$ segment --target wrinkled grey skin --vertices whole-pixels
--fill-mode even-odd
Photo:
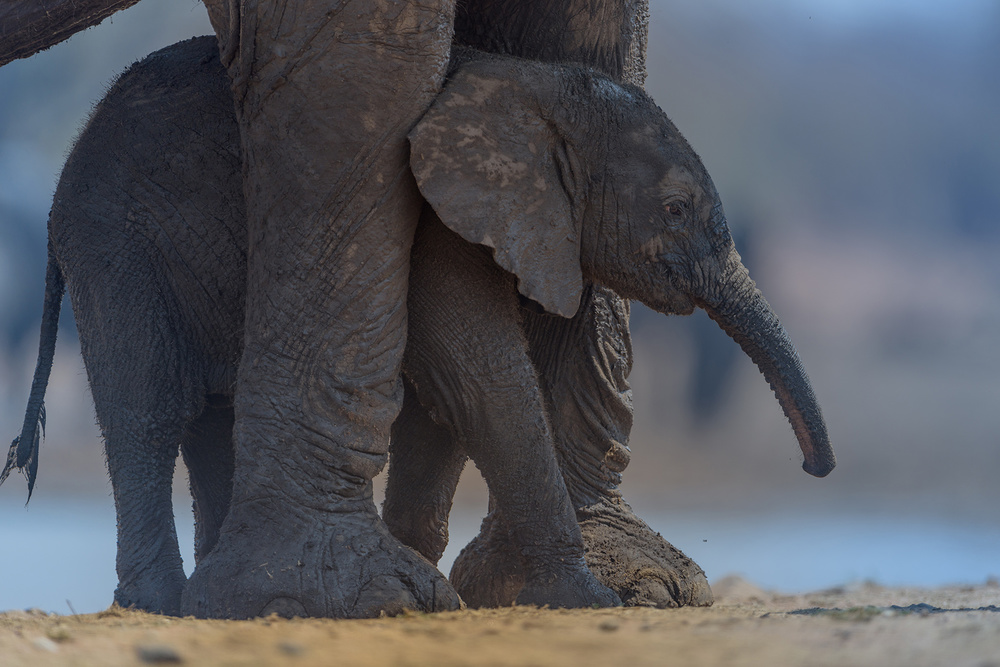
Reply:
[[[453,2],[322,2],[315,0],[206,0],[231,80],[240,132],[249,233],[245,345],[236,380],[234,415],[234,494],[217,547],[199,566],[186,592],[185,611],[204,616],[242,617],[271,612],[359,617],[406,608],[437,609],[458,603],[435,570],[409,558],[379,520],[370,498],[370,479],[384,465],[388,431],[403,398],[398,372],[402,361],[409,251],[420,208],[406,168],[405,135],[434,98],[443,74],[451,37]],[[486,16],[471,31],[501,50],[519,50],[532,30],[576,46],[571,60],[589,62],[589,56],[604,52],[624,63],[644,38],[621,50],[614,36],[645,33],[618,29],[613,9],[597,3],[470,2],[469,16]],[[66,12],[50,7],[39,17],[25,1],[0,6],[0,62],[27,55],[68,36]],[[129,2],[112,0],[66,3],[71,6],[69,25],[83,27]],[[599,373],[584,372],[586,383],[598,389],[594,402],[613,407],[615,388]],[[592,340],[627,360],[627,337],[583,335]],[[34,446],[30,437],[17,450],[14,465],[32,470]],[[619,455],[608,468],[597,467],[597,491],[605,496],[603,474],[623,465]],[[554,406],[566,388],[542,379]],[[537,57],[561,59],[569,51],[545,48]],[[583,452],[606,445],[599,433],[596,443],[575,443]],[[326,124],[334,107],[344,123],[337,128]],[[615,431],[628,423],[625,410],[617,410]],[[812,426],[801,419],[795,422],[801,440]],[[138,480],[147,472],[138,464],[127,474]],[[643,3],[625,2],[629,17]],[[627,363],[611,366],[623,379]],[[385,86],[358,85],[378,79]],[[142,533],[141,524],[124,530]],[[336,312],[335,326],[325,321]],[[330,286],[330,275],[343,278]]]
[[[495,262],[518,277],[518,290],[550,313],[576,313],[588,279],[666,314],[688,314],[701,306],[743,349],[765,374],[791,423],[805,457],[804,470],[823,477],[836,465],[817,403],[791,342],[738,258],[715,187],[701,161],[663,112],[637,87],[616,84],[592,70],[557,65],[559,87],[536,75],[540,64],[494,59],[464,64],[410,135],[411,161],[420,191],[447,227],[468,241],[491,247]],[[531,242],[523,241],[527,228],[533,232]],[[583,97],[587,105],[573,104]]]
[[[229,77],[238,126],[247,219],[248,254],[243,348],[236,374],[233,407],[234,479],[231,503],[214,550],[200,562],[184,592],[184,612],[203,617],[240,618],[272,613],[343,617],[455,608],[460,600],[440,573],[392,537],[372,502],[371,480],[386,463],[390,428],[399,411],[403,393],[400,375],[406,332],[406,301],[410,251],[422,204],[408,166],[406,136],[440,90],[452,41],[455,0],[268,0],[205,0]],[[0,4],[0,62],[27,55],[67,37],[66,23],[86,27],[125,3],[120,0],[50,0],[42,17],[26,1]],[[33,442],[25,438],[15,457],[16,467],[32,469]],[[138,459],[129,461],[128,477],[140,480],[148,473]],[[124,532],[143,533],[141,524],[120,527]]]
[[[263,268],[250,264],[246,355],[253,365],[244,365],[237,383],[236,432],[239,475],[246,478],[247,511],[238,497],[233,526],[222,538],[227,553],[197,572],[198,594],[189,597],[191,613],[227,616],[256,614],[255,601],[226,586],[255,567],[255,532],[265,536],[271,521],[252,528],[254,513],[295,517],[302,531],[330,535],[337,530],[336,519],[354,511],[365,528],[356,545],[392,552],[366,495],[366,481],[381,467],[389,421],[400,404],[399,385],[392,381],[399,367],[406,252],[416,216],[404,197],[381,197],[379,183],[398,183],[384,171],[401,168],[402,136],[429,101],[428,92],[439,82],[446,45],[442,29],[450,24],[452,1],[368,3],[363,0],[336,4],[314,0],[205,0],[230,75],[241,129],[252,246]],[[631,364],[627,303],[609,290],[588,285],[579,314],[569,321],[525,311],[525,329],[556,429],[558,453],[587,543],[589,565],[628,601],[663,606],[711,601],[702,571],[641,522],[621,499],[616,487],[626,462],[631,410],[626,379]],[[617,79],[642,84],[648,0],[465,0],[456,11],[454,29],[460,42],[485,50],[546,60],[587,63]],[[43,13],[29,0],[13,0],[0,7],[0,64],[40,51],[136,0],[47,0]],[[329,305],[350,314],[325,337],[288,350],[266,329],[270,323],[289,322],[287,332],[323,330],[321,311],[302,308],[296,296],[318,303],[330,293],[321,276],[361,260],[360,251],[382,270],[352,275]],[[430,608],[441,581],[389,557],[381,574],[373,564],[356,581],[385,579],[384,593],[406,607]],[[333,513],[313,506],[307,494],[273,493],[269,477],[289,467],[288,480],[311,473],[301,462],[316,452],[341,475],[316,475],[315,486],[327,488]],[[360,615],[381,602],[352,585],[310,601],[308,613]],[[447,526],[439,520],[460,470],[458,457],[445,453],[452,463],[442,480],[430,533],[443,535]],[[318,349],[354,362],[346,372],[302,375],[301,368],[326,368],[309,358]],[[356,105],[338,110],[350,133],[322,131],[331,103],[347,94],[360,98]],[[256,576],[259,589],[292,598],[314,595],[294,582]],[[508,538],[484,529],[479,552],[509,562]],[[291,269],[308,255],[308,238],[332,251],[311,259],[318,270],[308,275]],[[271,562],[299,563],[300,541],[289,540],[283,550],[266,555]],[[343,196],[324,200],[302,195],[334,182]],[[31,442],[23,441],[15,462],[20,467],[34,470]],[[320,404],[341,409],[303,410],[299,395],[320,393]],[[601,567],[602,563],[630,563],[627,578]],[[324,559],[306,565],[318,577],[333,565]],[[331,601],[339,594],[359,601],[346,610]],[[324,164],[331,149],[341,148],[344,161]],[[254,456],[265,449],[274,451],[258,471]],[[347,218],[345,232],[328,227],[328,220]],[[365,357],[368,348],[381,351],[378,360]],[[292,204],[274,203],[288,194]],[[340,241],[357,233],[356,243]]]
[[[117,603],[177,614],[184,581],[173,523],[169,490],[178,443],[189,468],[197,522],[196,554],[201,563],[216,545],[232,491],[232,383],[242,343],[238,325],[244,317],[245,211],[240,191],[235,120],[225,98],[225,75],[218,63],[214,38],[200,38],[155,53],[123,75],[95,111],[65,167],[50,217],[51,252],[47,307],[58,306],[60,284],[67,283],[77,313],[83,351],[106,444],[120,527],[140,526],[139,531],[119,530]],[[471,246],[431,219],[415,245],[411,284],[445,284],[437,275],[441,266],[458,275],[466,289],[478,279],[482,284],[459,309],[446,289],[414,289],[411,341],[420,346],[434,323],[449,315],[455,331],[433,337],[445,348],[439,356],[413,355],[407,365],[411,376],[437,376],[421,384],[427,405],[440,411],[456,396],[443,393],[467,372],[483,384],[482,392],[457,395],[466,403],[483,395],[491,409],[505,407],[505,428],[481,429],[467,439],[468,450],[511,515],[529,517],[515,536],[532,554],[532,577],[518,601],[557,606],[619,605],[618,596],[596,582],[584,563],[582,540],[556,462],[540,393],[519,325],[516,294],[509,277],[494,265],[485,251]],[[491,395],[493,381],[510,393],[503,405]],[[45,383],[44,377],[33,388],[32,402],[40,405]],[[475,348],[497,352],[463,357],[460,352]],[[139,462],[146,470],[138,479],[129,473]],[[134,439],[131,421],[141,422],[142,433]],[[500,325],[486,321],[506,311]],[[50,364],[51,350],[41,356]]]
[[[522,310],[525,333],[542,386],[561,469],[582,531],[588,565],[602,583],[613,589],[627,605],[669,606],[712,604],[712,595],[702,570],[637,517],[617,489],[630,458],[628,442],[632,424],[631,393],[626,379],[632,366],[628,302],[609,288],[586,282],[579,310],[570,318],[552,315],[530,305]],[[517,0],[468,0],[456,6],[455,41],[481,50],[550,62],[582,63],[603,72],[616,81],[640,86],[644,83],[648,12],[648,0],[539,0],[528,3]],[[420,404],[406,400],[393,432],[393,455],[383,515],[392,532],[436,563],[448,542],[447,517],[464,461],[460,445],[430,426],[427,416],[413,413]],[[466,602],[479,606],[509,605],[524,582],[522,559],[509,535],[508,524],[491,498],[491,512],[484,522],[481,534],[460,554],[451,578]]]
[[[232,87],[241,142],[248,234],[248,264],[243,346],[234,393],[234,484],[230,507],[213,550],[200,562],[183,592],[182,611],[198,616],[231,618],[258,615],[369,616],[409,609],[436,610],[455,608],[460,600],[438,571],[394,539],[380,518],[372,501],[371,480],[386,464],[390,428],[399,411],[403,394],[400,373],[406,336],[406,301],[410,251],[422,204],[407,163],[406,136],[440,90],[452,44],[454,0],[206,0]]]
[[[397,193],[413,187],[387,174],[400,173],[403,138],[440,80],[453,4],[450,0],[331,3],[319,0],[205,0],[232,82],[241,133],[252,252],[260,264],[250,263],[246,357],[237,380],[236,430],[239,494],[220,555],[196,572],[197,594],[188,596],[190,613],[226,616],[253,615],[257,599],[310,598],[307,613],[359,615],[382,603],[353,583],[383,579],[377,588],[404,607],[431,608],[441,583],[434,575],[403,564],[370,565],[342,590],[307,591],[297,582],[254,574],[255,561],[300,563],[301,540],[288,540],[269,554],[256,554],[254,532],[264,536],[278,517],[294,517],[302,533],[335,534],[340,518],[354,512],[363,529],[353,542],[361,549],[393,550],[367,497],[367,482],[383,463],[389,422],[400,404],[399,369],[406,252],[417,215]],[[614,499],[617,472],[601,465],[609,441],[621,454],[632,419],[625,380],[629,365],[626,303],[612,294],[591,290],[574,325],[549,325],[550,336],[533,336],[533,356],[572,370],[560,386],[545,382],[549,403],[577,409],[586,425],[563,442],[594,460],[581,467],[610,474],[582,478],[594,488],[570,484],[575,501],[596,494]],[[645,44],[646,0],[501,1],[467,0],[455,21],[463,43],[504,53],[587,63],[639,83]],[[0,64],[44,48],[134,2],[130,0],[48,0],[42,13],[31,1],[15,0],[0,6]],[[302,461],[318,453],[333,471],[313,483],[327,490],[327,507],[317,507],[286,483],[278,494],[269,478],[287,472],[286,480],[311,474]],[[322,279],[344,267],[350,277],[326,304],[346,314],[340,327],[322,329],[322,310],[303,308],[297,296],[317,304],[332,294]],[[286,332],[325,330],[326,336],[289,349],[267,327],[286,322]],[[302,374],[303,368],[329,368],[309,358],[318,350],[353,361],[343,373]],[[323,131],[330,107],[347,94],[356,100],[338,111],[348,132]],[[255,577],[261,594],[247,597],[227,585],[244,574]],[[33,442],[24,440],[16,455],[16,466],[34,471]],[[333,565],[325,553],[305,566],[318,578]],[[603,302],[613,300],[618,321],[595,318]],[[316,199],[317,183],[332,185],[342,196]],[[316,394],[324,410],[303,409],[302,394]],[[292,269],[307,257],[317,269],[307,275]],[[594,349],[623,352],[620,361],[612,353],[593,363]],[[273,451],[260,470],[253,457],[263,450]],[[379,268],[372,273],[353,273],[354,262]],[[357,601],[348,610],[334,603],[338,595]],[[307,255],[313,245],[331,249],[315,258]],[[331,150],[340,148],[342,160],[325,163]],[[255,513],[276,518],[252,527]],[[379,358],[368,358],[364,350],[379,350]]]
[[[692,151],[660,111],[637,90],[624,89],[584,70],[489,59],[467,63],[414,131],[412,162],[422,188],[450,226],[468,237],[502,219],[493,236],[498,260],[514,270],[521,283],[495,265],[481,246],[469,244],[444,228],[427,208],[412,255],[410,299],[411,330],[405,364],[413,401],[436,420],[428,425],[462,443],[484,473],[499,505],[518,522],[509,532],[525,563],[514,598],[520,602],[569,606],[618,601],[595,583],[585,569],[579,531],[551,450],[551,434],[521,324],[516,289],[552,311],[571,310],[583,291],[583,272],[626,289],[650,268],[633,264],[633,255],[595,254],[589,246],[620,247],[618,227],[634,220],[587,215],[597,205],[622,209],[608,197],[589,202],[595,191],[626,190],[632,180],[604,185],[601,179],[633,178],[635,153],[593,153],[591,122],[610,146],[636,135],[634,114],[653,149],[641,166],[661,175],[657,187],[632,195],[641,207],[664,188],[692,187],[691,165],[708,179]],[[201,39],[163,50],[125,74],[98,108],[70,158],[57,192],[50,222],[51,256],[45,318],[52,330],[39,364],[51,363],[61,273],[70,287],[99,418],[106,437],[120,527],[139,522],[146,534],[120,532],[117,601],[174,613],[183,578],[170,509],[169,484],[178,443],[190,470],[198,526],[196,554],[203,561],[217,541],[232,484],[232,380],[240,348],[239,329],[244,252],[234,123],[227,123],[222,85],[212,89],[211,40]],[[647,277],[642,299],[666,312],[691,310],[685,296]],[[540,245],[519,256],[504,253],[513,238],[534,233],[536,214],[542,222]],[[700,238],[696,219],[659,232]],[[489,147],[489,159],[525,168],[482,170],[483,146]],[[480,187],[480,213],[456,211],[472,204],[458,201]],[[555,272],[562,286],[554,291],[536,280],[539,271]],[[528,131],[536,154],[528,157],[517,133]],[[128,418],[143,421],[144,437],[133,439]],[[147,474],[137,480],[127,473],[141,459]],[[484,572],[483,582],[504,580],[505,572]],[[622,116],[614,107],[622,99],[632,108]],[[480,139],[455,143],[455,132]],[[32,389],[39,403],[45,378]],[[568,191],[571,175],[586,180]],[[590,158],[603,168],[590,176]],[[147,487],[167,489],[157,497]]]
[[[609,147],[605,154],[576,146],[585,157],[563,159],[565,136],[548,141],[546,132],[527,123],[504,141],[481,131],[473,118],[462,130],[463,156],[452,155],[446,139],[429,149],[426,165],[413,165],[421,191],[448,226],[468,240],[495,246],[497,262],[520,277],[520,290],[552,312],[575,312],[575,299],[585,292],[587,279],[665,312],[688,313],[695,305],[703,307],[760,367],[786,411],[806,456],[805,469],[814,475],[825,476],[835,465],[823,422],[797,356],[766,302],[753,285],[733,248],[714,186],[695,155],[672,126],[663,142],[654,119],[624,132],[642,114],[626,96],[608,96],[602,111],[616,107],[624,116],[596,114],[581,119],[571,110],[561,120],[592,128],[614,128],[612,136],[591,135],[593,146]],[[574,499],[588,549],[588,563],[600,580],[632,604],[705,604],[712,600],[699,568],[677,552],[664,554],[662,538],[649,539],[651,532],[609,486],[609,492],[589,506]],[[510,604],[525,580],[501,505],[496,504],[480,535],[457,560],[450,578],[468,604],[478,606]],[[518,170],[537,146],[554,146],[550,175],[562,185],[571,210],[583,220],[579,247],[585,287],[579,289],[570,259],[563,263],[559,256],[572,257],[573,233],[564,238],[560,229],[537,245],[525,246],[516,221],[559,216],[567,202],[531,190],[540,170]],[[385,515],[394,530],[407,525],[420,539],[405,538],[430,557],[439,555],[446,533],[439,517],[446,513],[453,479],[439,474],[437,479],[447,491],[425,504],[398,504],[408,521],[395,521],[391,490],[398,457],[391,468]],[[584,480],[583,489],[600,491],[600,474],[625,465],[612,441],[602,461],[596,461],[580,447],[560,459],[568,487],[573,477]],[[483,84],[470,83],[463,98],[486,101],[491,109],[503,109],[503,117],[525,118],[524,111],[502,94],[503,86],[489,77]],[[463,209],[477,204],[460,189],[469,183],[458,174],[480,174],[488,186],[467,188],[491,209],[502,215],[459,219]],[[460,459],[444,434],[434,432],[426,420],[411,421],[428,433],[426,440],[436,440],[439,459]],[[651,266],[659,275],[652,281],[647,274],[604,261],[609,253]],[[626,239],[589,238],[587,230],[629,230]],[[593,359],[624,359],[619,350],[589,347]],[[432,126],[432,112],[459,88],[454,80],[419,127]],[[611,208],[620,218],[591,219],[596,198],[605,216]],[[555,425],[566,403],[553,401],[548,406]],[[664,155],[650,155],[650,146],[671,146],[664,169]],[[606,172],[582,174],[579,165],[606,165]],[[470,159],[467,144],[481,141],[479,159]],[[568,411],[570,428],[580,428],[580,412]],[[411,137],[415,159],[425,145]],[[635,567],[644,561],[653,565],[651,574]],[[547,109],[557,109],[566,102],[557,98]],[[533,256],[541,247],[547,253],[542,261]],[[507,147],[510,152],[497,154],[496,145]],[[546,367],[537,361],[545,385]],[[604,345],[615,342],[615,336],[604,336]],[[421,461],[433,447],[421,449]],[[423,524],[411,517],[431,518]]]

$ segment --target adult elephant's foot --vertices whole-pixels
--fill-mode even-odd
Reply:
[[[619,606],[623,603],[615,592],[596,579],[582,560],[554,559],[550,565],[529,574],[522,556],[494,513],[483,521],[480,534],[465,547],[456,560],[450,574],[450,580],[468,607],[502,607],[516,604],[570,608]]]
[[[715,600],[703,571],[696,563],[654,531],[634,513],[630,506],[619,498],[604,496],[597,503],[577,509],[577,516],[585,544],[587,564],[598,580],[616,592],[626,606],[642,606],[663,608],[686,606],[709,606]]]
[[[144,573],[143,576],[120,581],[114,593],[114,602],[122,608],[131,608],[153,613],[175,616],[179,616],[181,612],[181,601],[186,579],[178,558],[177,567],[168,567],[156,574]]]
[[[363,618],[393,615],[409,610],[432,612],[458,609],[462,603],[452,586],[427,560],[394,538],[371,506],[362,510],[335,512],[297,508],[291,515],[276,516],[272,508],[262,506],[264,501],[250,501],[234,507],[212,552],[197,567],[184,591],[182,612],[199,617],[241,619],[267,615],[348,618]]]
[[[604,496],[596,503],[576,510],[584,542],[587,566],[599,582],[613,591],[626,606],[670,607],[711,605],[714,599],[704,573],[699,566],[638,518],[627,504],[619,498]],[[522,559],[492,515],[484,521],[480,534],[467,545],[457,558],[449,578],[469,607],[496,607],[529,602],[521,597],[526,581]]]

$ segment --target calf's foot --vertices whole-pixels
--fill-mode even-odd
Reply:
[[[480,534],[465,547],[457,558],[450,574],[450,580],[468,607],[502,607],[514,604],[571,608],[620,606],[622,602],[618,595],[595,578],[582,559],[556,558],[529,573],[525,561],[494,512],[484,520]]]
[[[577,509],[577,516],[583,537],[586,565],[599,583],[614,592],[625,606],[643,606],[663,608],[712,605],[714,598],[703,571],[698,565],[637,517],[628,505],[619,498],[604,496],[594,504]],[[535,590],[524,591],[527,580],[522,559],[492,515],[484,521],[480,534],[465,547],[456,560],[449,578],[469,607],[490,607],[507,606],[513,603],[552,604],[542,596],[554,594],[544,591],[544,584],[537,585]],[[560,606],[588,606],[566,604]]]
[[[623,500],[605,496],[594,504],[577,509],[577,516],[585,544],[587,565],[597,578],[620,596],[625,606],[643,606],[664,608],[686,606],[710,606],[714,598],[703,571],[696,563],[668,542],[641,520]]]
[[[175,567],[166,567],[162,572],[148,573],[120,582],[114,593],[114,602],[121,607],[139,609],[147,612],[175,616],[179,616],[181,612],[181,600],[186,580],[183,570],[178,562]]]
[[[576,608],[621,606],[622,602],[616,593],[599,582],[588,569],[583,558],[563,560],[541,571],[525,577],[525,584],[515,598],[515,603],[521,605],[548,606],[554,608]]]

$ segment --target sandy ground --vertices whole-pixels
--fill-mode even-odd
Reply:
[[[1000,667],[1000,586],[994,580],[982,586],[928,590],[885,588],[869,585],[790,596],[765,592],[738,578],[716,583],[718,603],[710,609],[653,610],[649,609],[553,610],[518,607],[355,621],[259,619],[252,621],[210,621],[161,617],[114,608],[98,614],[63,616],[34,611],[12,611],[0,614],[0,665],[112,665],[175,664],[206,665],[603,665],[771,665],[879,665]]]

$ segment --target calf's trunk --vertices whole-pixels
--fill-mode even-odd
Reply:
[[[694,299],[724,331],[735,340],[760,370],[772,388],[795,433],[804,456],[803,469],[813,476],[824,477],[835,467],[835,458],[820,409],[808,378],[797,353],[775,314],[743,266],[736,251],[732,250],[726,261],[722,284],[713,289],[711,295],[699,296]]]

